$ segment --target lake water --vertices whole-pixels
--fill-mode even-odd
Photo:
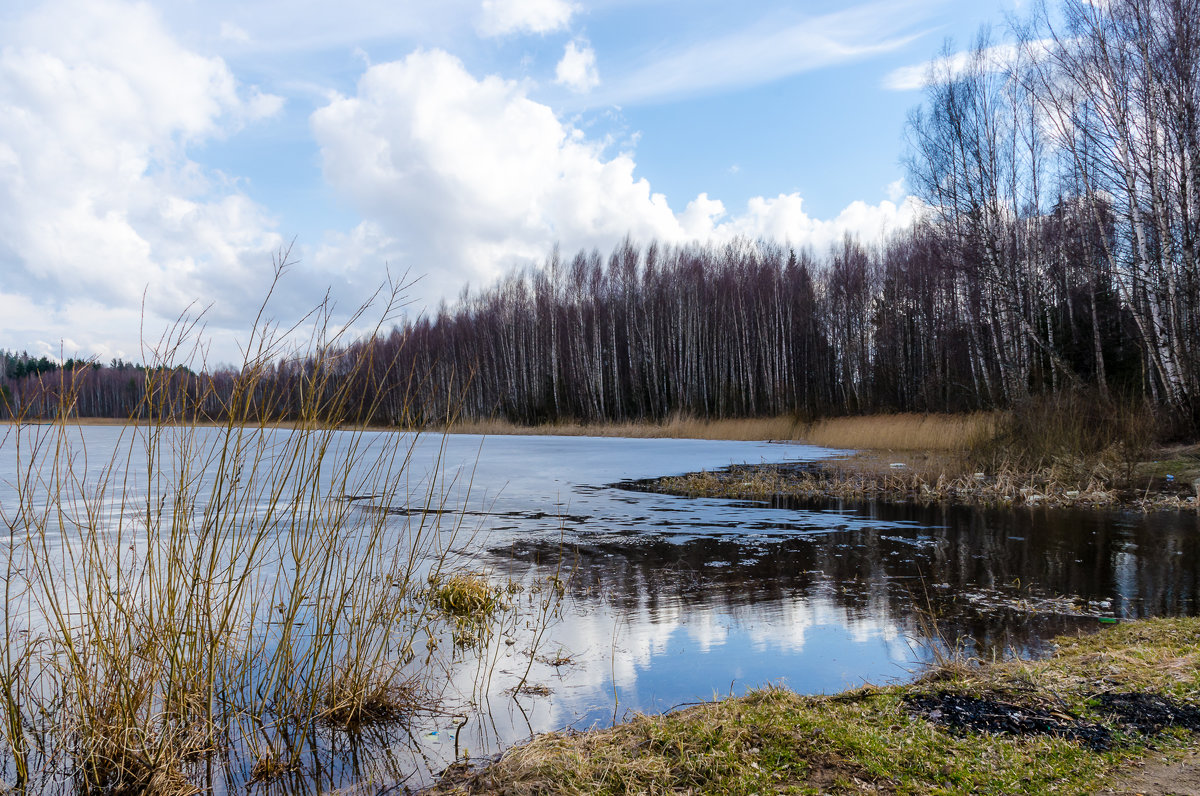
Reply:
[[[632,711],[657,711],[777,682],[805,693],[832,692],[863,683],[904,679],[930,659],[934,650],[963,636],[970,651],[983,655],[1042,651],[1049,636],[1097,628],[1115,619],[1198,613],[1200,522],[1196,515],[1032,509],[1002,510],[831,502],[781,504],[664,496],[621,488],[621,481],[748,463],[815,460],[839,452],[793,444],[536,436],[454,437],[418,440],[407,475],[419,486],[438,474],[446,504],[472,533],[455,542],[454,557],[499,582],[509,578],[528,583],[557,572],[567,584],[561,602],[530,657],[533,638],[514,631],[511,644],[496,644],[486,678],[469,659],[447,672],[447,716],[420,716],[403,728],[376,727],[350,738],[331,734],[318,742],[299,779],[277,785],[280,792],[369,784],[365,792],[400,792],[423,781],[465,752],[483,758],[542,731],[603,725]],[[88,426],[79,431],[90,461],[100,461],[120,445],[120,429]],[[0,506],[9,501],[18,463],[11,439],[0,445]],[[399,524],[413,507],[358,500],[355,510],[388,512]],[[537,693],[511,694],[526,673]],[[227,778],[225,789],[239,790],[245,773]]]

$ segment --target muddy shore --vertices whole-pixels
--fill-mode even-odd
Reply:
[[[1200,477],[1194,479],[1186,464],[1179,474],[1150,472],[1128,477],[1096,471],[1080,474],[1047,467],[1027,473],[1006,468],[991,471],[976,470],[946,456],[930,454],[890,454],[886,452],[863,452],[854,455],[816,462],[739,465],[717,470],[625,482],[623,488],[683,496],[755,500],[830,499],[876,500],[898,503],[931,503],[942,502],[997,506],[1124,508],[1146,511],[1173,510],[1198,510]]]

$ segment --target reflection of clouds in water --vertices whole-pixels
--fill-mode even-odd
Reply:
[[[726,622],[721,618],[714,616],[712,612],[705,612],[687,623],[685,628],[688,638],[692,640],[700,653],[707,653],[717,646],[724,644],[729,636],[729,628]]]
[[[544,732],[570,725],[597,709],[612,708],[615,677],[622,709],[653,710],[669,706],[670,701],[713,692],[725,693],[734,677],[739,687],[787,679],[791,686],[804,691],[805,683],[797,680],[797,659],[801,653],[820,662],[823,657],[854,657],[857,664],[873,660],[879,679],[896,676],[895,665],[912,663],[913,653],[895,621],[884,615],[867,618],[856,616],[827,597],[788,596],[769,604],[730,606],[713,603],[688,605],[658,596],[652,607],[642,604],[620,608],[590,604],[568,604],[565,617],[547,631],[530,672],[529,683],[548,686],[553,694],[521,701],[525,713],[516,712],[513,727],[499,732],[501,744],[514,742],[531,732]],[[499,650],[500,662],[487,690],[494,714],[525,670],[527,638]],[[472,667],[464,666],[454,673],[455,688],[467,695],[476,683]],[[834,665],[817,691],[844,683],[842,669]],[[573,659],[571,664],[555,668],[545,659],[562,653]],[[635,702],[642,693],[659,694],[668,704]],[[687,685],[670,682],[670,672],[681,668],[689,676]]]
[[[621,626],[616,637],[616,644],[612,654],[614,675],[618,684],[623,686],[636,684],[639,670],[649,669],[655,657],[666,652],[669,644],[681,625],[680,611],[654,612],[656,616],[652,620],[650,612],[640,611],[636,615],[621,617]]]
[[[761,621],[751,625],[749,634],[757,651],[774,647],[797,653],[803,651],[806,643],[807,631],[815,624],[823,624],[831,615],[822,601],[818,600],[815,607],[808,599],[794,597],[790,599],[785,599],[775,606],[765,622]],[[817,621],[817,612],[823,615],[821,621]]]

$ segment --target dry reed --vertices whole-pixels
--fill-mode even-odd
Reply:
[[[1112,473],[1100,468],[1083,472],[1053,467],[1027,471],[1004,465],[994,472],[972,472],[968,461],[928,458],[889,463],[874,456],[865,455],[806,465],[745,465],[644,481],[641,486],[652,491],[694,497],[713,497],[733,499],[796,499],[807,500],[839,499],[926,503],[934,502],[1037,507],[1080,507],[1093,508],[1123,506],[1143,510],[1196,510],[1200,505],[1195,495],[1119,489],[1112,487]]]
[[[831,418],[805,423],[791,416],[760,418],[706,419],[676,416],[661,422],[589,423],[567,422],[534,426],[523,426],[501,419],[456,422],[453,433],[497,435],[517,434],[646,438],[681,438],[759,441],[775,440],[802,441],[819,446],[853,449],[918,450],[965,450],[994,434],[997,418],[992,412],[959,415],[917,414],[875,415]]]
[[[948,414],[897,414],[828,418],[811,423],[801,431],[800,437],[811,444],[834,448],[906,451],[965,451],[994,435],[997,419],[995,413]]]
[[[799,426],[795,419],[785,416],[766,418],[724,419],[704,419],[676,416],[662,422],[586,423],[566,422],[533,426],[523,426],[503,419],[458,421],[449,430],[453,433],[491,435],[544,435],[643,438],[678,438],[758,441],[795,439]]]
[[[248,754],[251,762],[217,777],[262,779],[294,770],[317,723],[351,726],[376,719],[393,719],[423,708],[445,681],[435,639],[455,630],[421,585],[442,568],[460,533],[462,515],[446,509],[447,490],[435,479],[414,488],[408,471],[417,436],[336,431],[356,399],[352,368],[387,367],[367,360],[336,361],[346,342],[332,328],[328,304],[306,318],[313,330],[299,351],[285,348],[301,327],[280,330],[260,315],[231,394],[180,395],[167,389],[172,367],[200,356],[193,319],[179,322],[156,347],[141,415],[147,422],[121,427],[111,457],[91,452],[74,422],[16,423],[6,433],[19,466],[9,501],[0,508],[6,530],[4,648],[0,655],[0,733],[7,748],[6,784],[17,788],[85,793],[190,794],[214,762]],[[303,361],[307,375],[291,422],[273,428],[258,407],[278,403],[266,377],[282,357]],[[420,506],[402,520],[358,506],[349,495],[371,495],[374,505]],[[203,427],[189,423],[202,403],[221,400],[224,424]],[[65,373],[59,418],[69,418],[74,387]],[[384,299],[379,323],[389,317],[400,297],[395,287]],[[338,328],[354,328],[367,307]],[[412,651],[422,645],[430,651],[422,662]]]

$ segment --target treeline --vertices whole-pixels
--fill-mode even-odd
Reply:
[[[1105,395],[1115,386],[1134,390],[1160,406],[1195,415],[1200,391],[1200,279],[1196,251],[1200,238],[1200,5],[1194,0],[1066,0],[1054,15],[1044,9],[1020,31],[1017,47],[997,47],[984,34],[966,60],[949,57],[933,62],[925,105],[913,113],[910,124],[909,180],[930,210],[924,224],[972,302],[982,310],[965,329],[976,348],[993,348],[999,369],[977,368],[976,388],[1000,406],[1036,391],[1085,381]],[[1090,326],[1091,368],[1078,369],[1076,346],[1089,344],[1084,328]]]
[[[924,104],[909,117],[907,163],[910,186],[925,207],[917,223],[873,247],[848,238],[828,251],[796,250],[769,240],[675,246],[626,240],[609,252],[552,253],[542,267],[518,271],[452,306],[352,345],[255,370],[255,387],[238,393],[239,373],[179,377],[156,389],[179,390],[193,413],[220,416],[236,393],[265,414],[296,415],[316,388],[345,396],[334,386],[352,384],[355,400],[337,406],[350,419],[397,425],[441,422],[453,415],[534,423],[562,420],[660,420],[679,413],[708,417],[889,411],[953,411],[1010,407],[1034,396],[1082,388],[1109,399],[1143,401],[1200,426],[1200,0],[1066,0],[1052,13],[1044,9],[1016,32],[1016,44],[999,45],[984,34],[964,58],[949,51],[931,64]],[[79,413],[120,416],[133,410],[143,380],[101,368],[78,377],[94,392],[77,403]],[[39,370],[12,383],[46,383],[48,374]]]
[[[998,44],[984,33],[964,58],[948,50],[931,64],[924,104],[909,117],[909,184],[927,208],[918,224],[872,250],[849,240],[829,253],[790,252],[770,243],[670,248],[652,244],[642,251],[627,241],[604,259],[593,252],[510,277],[496,286],[377,345],[392,348],[417,371],[431,374],[427,404],[460,394],[465,413],[530,422],[560,419],[660,419],[676,411],[708,416],[889,410],[954,410],[1011,406],[1031,396],[1084,387],[1106,398],[1143,399],[1176,416],[1200,420],[1200,38],[1200,4],[1192,0],[1067,0],[1015,30],[1016,44]]]
[[[174,395],[173,402],[183,406],[188,396],[202,394],[206,385],[231,380],[232,374],[196,374],[184,367],[144,366],[113,358],[106,366],[95,360],[70,357],[61,363],[45,356],[36,357],[26,353],[0,350],[0,419],[22,418],[39,419],[61,416],[124,419],[143,416],[148,410],[145,400],[148,394],[163,389]]]
[[[1029,395],[1097,382],[1102,372],[1108,389],[1129,397],[1145,394],[1154,375],[1139,352],[1133,318],[1123,307],[1110,273],[1082,279],[1067,251],[1090,229],[1073,206],[1063,205],[1045,227],[1044,249],[1061,253],[1040,285],[1030,326],[1039,341],[1021,350],[1023,374],[1018,382],[992,297],[994,286],[977,271],[960,269],[936,226],[924,223],[894,236],[883,246],[869,248],[850,238],[822,256],[761,241],[675,247],[653,243],[641,250],[627,239],[605,258],[595,251],[564,260],[554,254],[543,268],[514,273],[485,291],[357,349],[354,356],[389,365],[392,380],[399,380],[427,417],[435,419],[457,411],[468,417],[502,417],[517,422],[663,420],[676,413],[707,417],[737,417],[791,413],[808,416],[879,411],[961,411],[1004,406]],[[370,390],[386,389],[390,381],[375,377]],[[397,422],[400,418],[381,415],[377,422]]]

